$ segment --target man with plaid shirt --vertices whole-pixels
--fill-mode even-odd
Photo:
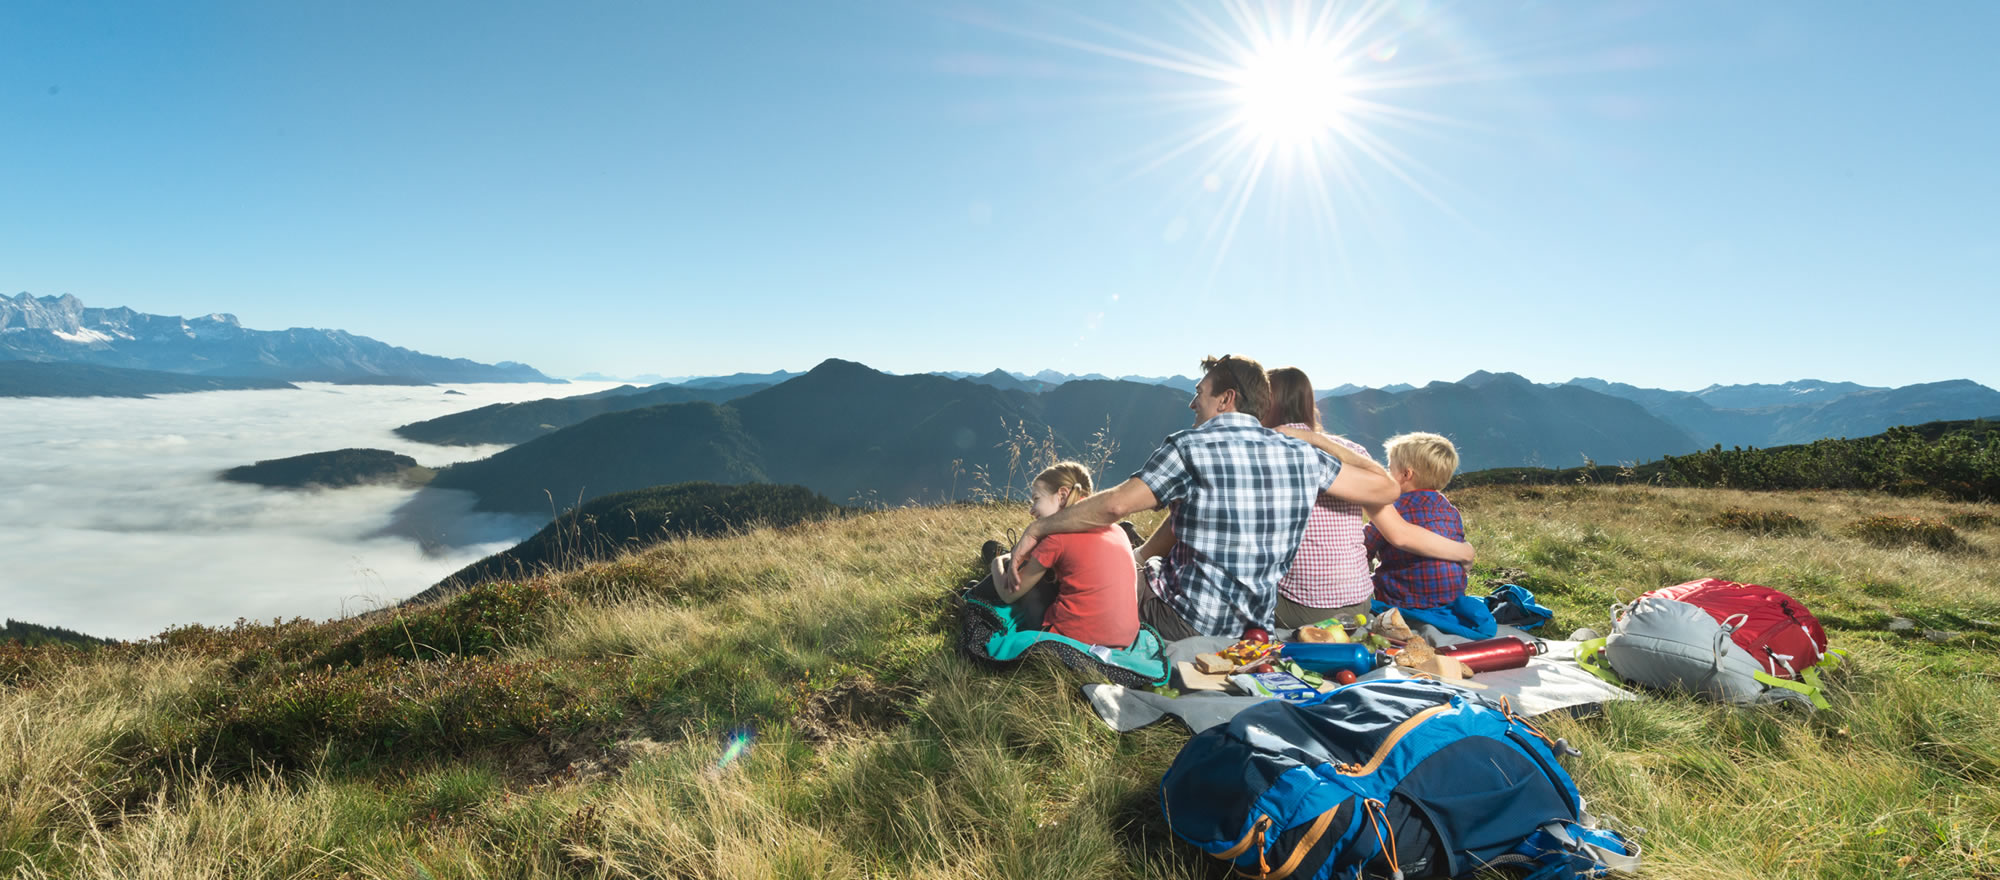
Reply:
[[[1288,567],[1319,494],[1372,506],[1393,502],[1397,485],[1367,457],[1342,450],[1337,457],[1263,427],[1257,416],[1270,400],[1270,385],[1261,366],[1251,359],[1228,356],[1203,360],[1204,375],[1191,402],[1196,426],[1170,436],[1137,473],[1120,485],[1030,524],[1014,549],[1014,560],[1024,559],[1044,535],[1099,529],[1140,511],[1171,503],[1170,523],[1176,543],[1139,589],[1140,618],[1169,640],[1201,635],[1236,636],[1249,627],[1273,627],[1278,583]]]

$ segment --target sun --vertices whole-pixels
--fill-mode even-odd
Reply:
[[[1485,57],[1454,38],[1458,25],[1424,0],[1222,0],[1200,4],[1141,4],[1146,12],[1125,26],[1073,15],[1074,20],[1102,37],[1018,30],[1026,36],[1150,70],[1136,104],[1179,124],[1126,159],[1133,167],[1127,178],[1174,176],[1207,222],[1202,244],[1213,249],[1212,277],[1220,269],[1253,203],[1264,205],[1278,235],[1306,243],[1301,250],[1343,262],[1348,231],[1368,224],[1393,183],[1456,217],[1454,209],[1430,187],[1445,180],[1403,147],[1403,137],[1461,127],[1462,123],[1423,106],[1447,87],[1495,76]],[[1178,241],[1189,224],[1177,217],[1172,240]]]
[[[1298,40],[1269,45],[1244,59],[1240,69],[1227,77],[1234,87],[1233,98],[1239,104],[1235,123],[1264,146],[1295,150],[1309,148],[1348,126],[1355,104],[1352,92],[1354,85],[1346,70],[1349,60],[1330,47]]]

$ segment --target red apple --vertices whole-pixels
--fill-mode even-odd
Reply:
[[[1257,643],[1268,643],[1270,640],[1270,635],[1268,631],[1260,627],[1252,627],[1245,630],[1242,635],[1242,640]]]
[[[1275,667],[1270,663],[1263,663],[1256,666],[1252,667],[1251,672],[1256,673],[1269,673],[1275,671]]]
[[[1342,669],[1333,674],[1334,680],[1339,684],[1345,685],[1354,683],[1358,678],[1352,670]]]

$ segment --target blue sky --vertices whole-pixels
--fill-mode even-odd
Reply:
[[[1235,352],[1305,368],[1321,386],[1455,379],[1475,369],[1512,370],[1544,382],[1585,374],[1662,388],[1811,377],[1893,385],[1962,377],[2000,386],[1993,331],[2000,310],[2000,124],[1992,113],[2000,77],[1984,40],[2000,27],[2000,4],[1429,2],[1307,4],[1333,24],[1371,20],[1351,42],[1300,49],[1350,93],[1394,111],[1317,110],[1320,168],[1346,167],[1345,180],[1316,187],[1301,160],[1267,168],[1240,200],[1250,164],[1218,144],[1275,142],[1265,122],[1229,128],[1264,93],[1173,67],[1259,70],[1272,53],[1227,51],[1247,31],[1290,39],[1291,4],[1029,3],[30,3],[0,8],[0,288],[175,315],[231,311],[253,328],[336,327],[435,354],[528,362],[552,374],[698,374],[804,368],[833,355],[894,371],[1011,369],[1144,374],[1190,373],[1201,354]],[[1189,132],[1212,128],[1226,134],[1175,155]],[[1354,143],[1385,145],[1398,158],[1375,162]],[[1333,221],[1310,208],[1322,191]]]

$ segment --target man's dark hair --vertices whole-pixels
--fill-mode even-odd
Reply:
[[[1237,392],[1236,411],[1261,419],[1262,414],[1271,402],[1271,388],[1266,372],[1256,360],[1231,355],[1205,357],[1201,365],[1209,384],[1209,394],[1216,395],[1232,390]]]

